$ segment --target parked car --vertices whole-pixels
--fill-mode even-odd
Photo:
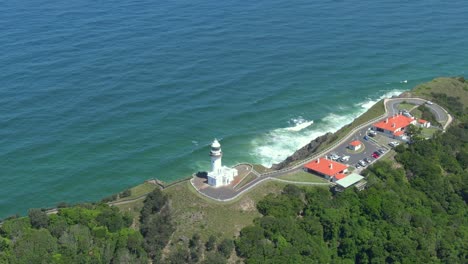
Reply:
[[[354,168],[355,167],[357,169],[361,168],[361,166],[359,163],[355,164]]]
[[[376,159],[380,157],[380,155],[376,150],[372,155],[372,157]]]
[[[373,130],[369,131],[368,135],[371,137],[373,137],[377,135],[378,134],[374,131]]]
[[[373,162],[368,158],[365,158],[364,161],[369,164],[369,163]]]
[[[400,143],[396,141],[393,141],[388,144],[392,147],[395,147],[399,145]]]
[[[369,140],[369,138],[366,134],[366,136],[364,136],[364,140],[367,140],[365,141]]]
[[[357,163],[363,167],[364,167],[368,164],[363,160],[361,160]]]
[[[346,162],[349,161],[350,156],[344,156],[340,158],[341,163],[342,162]]]
[[[381,154],[383,154],[387,151],[385,149],[381,148],[382,149],[378,149],[378,153]]]
[[[341,157],[340,156],[334,153],[331,153],[329,156],[330,159],[333,160],[337,160]]]

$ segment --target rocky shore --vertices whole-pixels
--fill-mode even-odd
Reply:
[[[292,162],[299,160],[303,160],[307,158],[317,152],[318,149],[323,143],[332,141],[334,138],[334,134],[332,133],[326,133],[325,135],[321,136],[318,137],[292,154],[292,155],[288,157],[283,161],[277,164],[273,164],[271,168],[271,169],[278,170],[282,169],[289,166]]]

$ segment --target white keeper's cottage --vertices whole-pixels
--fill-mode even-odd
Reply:
[[[218,187],[230,184],[233,181],[234,177],[238,175],[237,169],[224,166],[222,166],[222,155],[221,146],[217,139],[214,139],[211,145],[210,158],[211,156],[211,170],[208,174],[208,184],[215,187]]]

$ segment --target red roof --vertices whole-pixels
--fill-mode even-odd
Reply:
[[[404,134],[404,131],[399,131],[392,133],[396,136],[400,136]]]
[[[422,124],[424,124],[428,122],[428,121],[421,119],[419,119],[418,122]]]
[[[414,120],[412,118],[401,115],[398,115],[391,117],[379,122],[375,123],[374,126],[381,129],[389,131],[394,132],[402,128],[404,128],[411,124]]]
[[[347,166],[341,163],[330,160],[323,158],[318,158],[320,159],[315,160],[304,165],[305,168],[312,170],[321,174],[329,176],[333,176],[340,172],[341,172],[348,168]]]
[[[348,144],[355,147],[358,146],[362,144],[359,140],[356,140],[351,142]]]
[[[336,180],[340,180],[346,177],[346,174],[342,173],[339,173],[334,176]]]

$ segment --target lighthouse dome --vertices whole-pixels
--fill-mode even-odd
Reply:
[[[217,139],[214,139],[214,140],[211,145],[212,148],[216,148],[217,149],[221,147],[221,146]]]

